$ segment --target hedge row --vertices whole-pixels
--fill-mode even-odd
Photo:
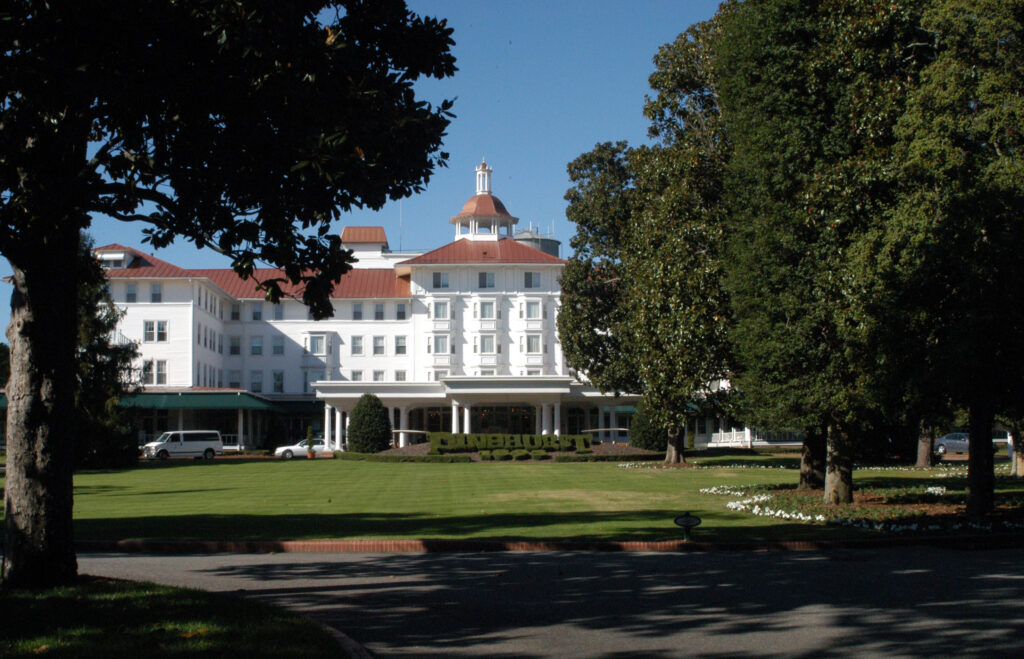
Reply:
[[[334,453],[336,459],[355,461],[390,462],[415,463],[456,463],[471,462],[471,456],[467,455],[388,455],[365,453],[358,453],[348,451]]]
[[[479,452],[481,460],[486,461],[517,460],[526,460],[530,459],[537,460],[545,460],[550,457],[546,450],[541,449],[530,451],[523,449],[515,449],[510,451],[505,449],[500,449],[488,450],[486,449]]]
[[[573,451],[580,452],[589,450],[591,446],[591,435],[473,434],[432,433],[427,436],[430,443],[430,454],[461,453],[502,450],[509,451],[534,451],[538,450],[568,452]]]
[[[553,457],[556,462],[621,462],[644,461],[660,461],[664,459],[664,455],[660,454],[604,454],[598,455],[590,454],[582,455],[578,453],[575,455],[558,455]]]

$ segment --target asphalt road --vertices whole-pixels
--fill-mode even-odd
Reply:
[[[911,547],[881,550],[863,549],[822,552],[391,554],[305,554],[176,556],[80,554],[80,572],[244,594],[295,610],[341,631],[378,656],[604,657],[915,656],[1024,656],[1024,554],[1019,550],[970,551]]]

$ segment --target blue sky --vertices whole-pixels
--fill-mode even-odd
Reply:
[[[435,104],[444,98],[455,98],[454,115],[443,149],[450,154],[449,167],[435,171],[424,193],[390,204],[378,212],[359,211],[343,216],[335,228],[338,233],[344,225],[384,225],[393,250],[428,250],[448,242],[453,236],[448,220],[475,191],[474,169],[483,157],[493,169],[493,190],[524,228],[531,223],[562,241],[562,255],[566,257],[573,226],[565,219],[566,163],[603,141],[626,140],[635,145],[648,141],[642,109],[656,50],[692,24],[712,16],[719,2],[711,0],[529,0],[517,2],[410,0],[411,11],[446,19],[453,29],[458,72],[448,81],[427,81],[419,86],[422,97]],[[141,241],[143,226],[95,217],[90,232],[98,246],[114,242],[136,247],[182,267],[228,267],[227,259],[210,250],[199,250],[183,239],[157,253]],[[6,329],[10,305],[0,304],[0,321]],[[11,274],[8,264],[2,261],[0,275]]]

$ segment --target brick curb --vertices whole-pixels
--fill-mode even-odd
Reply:
[[[707,542],[676,540],[654,541],[588,541],[566,540],[537,541],[517,540],[448,540],[444,539],[388,540],[232,541],[124,540],[80,540],[75,543],[79,551],[180,554],[231,553],[430,553],[579,551],[610,552],[755,551],[805,551],[839,549],[874,548],[921,545],[960,549],[979,549],[1024,547],[1024,534],[999,533],[994,534],[888,537],[840,540],[758,542]]]

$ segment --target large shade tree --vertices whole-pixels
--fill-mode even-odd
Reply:
[[[72,539],[72,410],[74,403],[74,355],[77,337],[75,272],[63,266],[76,260],[80,234],[95,214],[147,225],[148,239],[157,249],[180,237],[229,255],[237,273],[248,278],[260,261],[283,268],[282,278],[252,283],[276,302],[286,281],[297,284],[316,319],[331,315],[329,290],[350,267],[351,258],[331,231],[331,222],[350,207],[376,207],[421,189],[448,155],[438,150],[449,120],[450,102],[434,107],[416,98],[413,85],[420,76],[449,77],[455,70],[450,29],[442,21],[412,15],[401,0],[374,1],[277,0],[111,0],[101,3],[9,1],[0,10],[3,100],[0,104],[0,250],[13,269],[12,314],[7,333],[11,348],[6,486],[4,579],[11,585],[46,585],[72,582],[77,571]]]

